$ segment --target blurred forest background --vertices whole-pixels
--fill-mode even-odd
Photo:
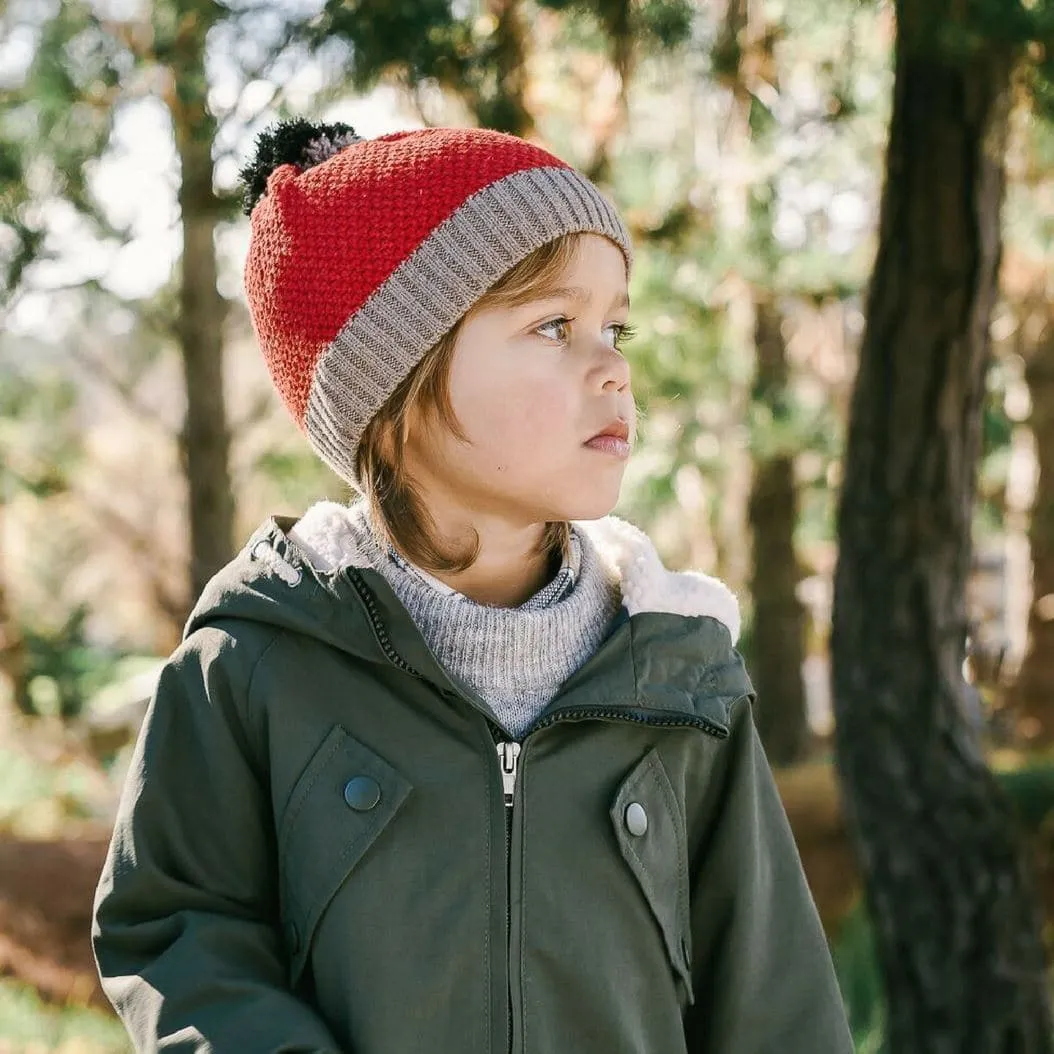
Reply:
[[[97,987],[88,941],[90,904],[126,759],[155,678],[202,586],[270,513],[299,515],[313,499],[351,497],[299,438],[273,393],[251,331],[240,282],[248,232],[236,178],[260,130],[280,116],[348,121],[365,137],[422,125],[483,125],[535,138],[590,175],[618,204],[638,245],[631,320],[640,332],[627,349],[645,418],[617,512],[649,531],[669,564],[720,575],[740,596],[746,620],[741,647],[759,691],[757,717],[832,946],[859,1051],[1051,1051],[1047,958],[1054,943],[1054,225],[1054,5],[1037,0],[399,0],[6,0],[0,17],[0,1051],[112,1052],[129,1048]]]

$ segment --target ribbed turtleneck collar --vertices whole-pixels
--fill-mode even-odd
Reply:
[[[533,595],[521,604],[516,606],[518,610],[537,610],[551,605],[566,596],[573,588],[578,576],[581,562],[581,543],[577,534],[572,530],[570,539],[569,552],[563,559],[560,567],[553,577]],[[456,596],[468,602],[469,598],[408,560],[389,544],[387,550],[389,558],[404,570],[417,575],[421,580],[442,594]]]
[[[499,722],[517,737],[522,735],[570,676],[593,654],[608,632],[621,604],[618,580],[600,558],[590,538],[573,524],[573,544],[562,573],[569,570],[570,589],[552,589],[560,575],[518,608],[484,606],[456,591],[436,588],[420,570],[400,559],[394,561],[373,530],[365,500],[346,507],[347,526],[372,566],[384,576],[420,630],[440,664],[480,695],[492,708]]]

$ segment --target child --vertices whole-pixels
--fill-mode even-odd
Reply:
[[[722,583],[701,573],[666,571],[645,534],[609,513],[616,503],[637,420],[625,358],[631,242],[618,213],[583,175],[535,145],[493,130],[432,128],[361,140],[349,127],[288,121],[260,136],[256,161],[244,171],[252,231],[244,278],[255,330],[279,394],[321,457],[364,495],[350,505],[322,501],[300,518],[270,517],[204,591],[160,679],[137,743],[94,908],[93,944],[103,985],[140,1051],[504,1054],[845,1054],[853,1050],[830,954],[751,714],[755,695],[737,650],[738,602]]]

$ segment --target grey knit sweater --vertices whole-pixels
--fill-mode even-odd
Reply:
[[[606,636],[622,602],[619,582],[604,566],[587,534],[573,526],[571,552],[554,579],[518,608],[482,605],[431,577],[384,546],[372,530],[366,501],[359,500],[347,507],[348,525],[372,566],[384,576],[413,619],[439,662],[455,677],[477,692],[489,704],[498,722],[519,739],[567,680],[594,652]]]

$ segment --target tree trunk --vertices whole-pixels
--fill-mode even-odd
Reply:
[[[781,452],[755,455],[747,511],[752,539],[750,586],[753,608],[750,666],[758,691],[758,728],[770,762],[787,766],[801,760],[807,748],[809,733],[802,669],[805,657],[805,616],[796,592],[801,572],[794,543],[798,509],[793,457]],[[727,85],[733,94],[735,123],[729,122],[729,142],[735,128],[744,150],[753,139],[750,117],[758,70],[765,70],[773,86],[779,86],[762,6],[743,0],[729,0],[714,51],[716,65],[727,71]],[[775,422],[787,414],[789,372],[780,311],[770,290],[747,287],[752,317],[756,364],[752,401],[769,409]],[[772,254],[772,236],[774,189],[744,186],[745,213],[752,217],[757,242]]]
[[[214,235],[221,209],[213,191],[212,147],[216,121],[207,106],[207,80],[205,70],[205,46],[207,33],[222,12],[209,0],[177,4],[180,27],[174,40],[170,90],[167,94],[181,166],[179,198],[183,237],[178,335],[182,357],[187,403],[181,445],[188,490],[190,537],[190,599],[195,601],[210,577],[232,558],[234,505],[229,468],[229,437],[223,385],[223,326],[227,308],[217,289],[217,266]]]
[[[898,1054],[1051,1051],[1052,1043],[1039,920],[1008,804],[992,778],[966,714],[967,687],[962,676],[966,628],[965,592],[991,310],[996,293],[1011,53],[976,48],[965,57],[940,53],[936,41],[963,9],[947,0],[899,0],[894,102],[876,258],[852,406],[838,519],[840,547],[835,579],[832,646],[837,758],[850,829],[859,855],[888,1003],[888,1048]]]
[[[753,553],[751,593],[753,600],[752,673],[758,692],[758,725],[767,755],[773,764],[788,765],[800,760],[809,741],[802,671],[805,647],[805,615],[796,593],[800,572],[794,545],[797,505],[793,458],[783,453],[756,459],[748,514],[752,525]],[[757,297],[755,326],[757,361],[754,400],[771,407],[776,418],[786,402],[788,368],[781,314],[769,298]]]
[[[1029,543],[1032,565],[1032,602],[1029,612],[1028,649],[1011,692],[1011,708],[1034,744],[1048,746],[1054,743],[1054,309],[1045,304],[1042,309],[1047,317],[1027,360],[1026,373],[1032,404],[1030,422],[1037,452],[1038,470],[1029,525]]]
[[[495,19],[495,28],[489,43],[488,61],[482,68],[492,67],[494,76],[493,84],[486,76],[483,84],[468,101],[477,119],[482,126],[527,138],[534,133],[534,121],[526,102],[528,83],[527,56],[527,42],[528,32],[520,0],[487,0],[485,7],[488,14]]]

